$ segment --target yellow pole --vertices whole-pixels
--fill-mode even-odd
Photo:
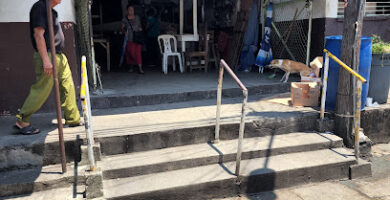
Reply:
[[[355,139],[354,143],[355,149],[355,155],[357,162],[359,159],[359,153],[360,155],[359,148],[359,135],[360,129],[361,111],[361,101],[362,83],[366,83],[368,81],[355,71],[349,67],[335,56],[326,49],[324,49],[324,53],[335,61],[354,76],[360,80],[356,80],[354,84],[356,84],[356,96],[354,97],[356,100],[355,112],[354,121],[354,125]]]
[[[83,111],[83,115],[84,119],[86,132],[87,144],[88,157],[90,166],[90,171],[94,171],[95,169],[95,161],[93,149],[94,142],[92,124],[92,116],[91,112],[89,90],[87,73],[86,64],[86,58],[84,55],[82,58],[81,73],[82,77],[81,78],[81,87],[80,96],[82,104]]]
[[[360,143],[359,142],[360,122],[361,118],[361,100],[362,84],[360,81],[356,81],[357,86],[356,89],[356,106],[354,123],[355,137],[355,156],[357,161],[359,160],[359,156],[360,152],[359,147]]]
[[[329,58],[328,53],[325,53],[325,62],[323,80],[323,87],[321,101],[320,118],[322,120],[324,120],[325,112],[326,95],[327,91],[328,76],[329,66]]]

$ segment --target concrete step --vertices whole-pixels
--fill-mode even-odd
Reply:
[[[58,132],[50,130],[51,134],[43,128],[42,133],[35,135],[28,136],[17,134],[13,132],[9,132],[9,135],[0,136],[0,172],[17,169],[46,166],[60,163],[61,161],[58,138]],[[68,137],[65,141],[65,147],[66,159],[68,163],[75,161],[80,161],[80,146],[83,142],[83,141],[74,137]],[[65,128],[65,139],[67,136],[67,131]],[[3,129],[3,133],[7,131]]]
[[[15,200],[47,200],[51,199],[62,200],[80,200],[85,199],[84,196],[85,186],[78,186],[74,187],[72,186],[70,187],[56,188],[54,189],[37,192],[20,195],[3,197],[0,197],[0,200],[10,199]]]
[[[101,116],[98,110],[94,112],[98,115],[96,115],[94,124],[101,127],[94,132],[100,142],[103,155],[111,155],[120,154],[187,145],[205,143],[213,140],[215,132],[215,119],[216,111],[215,100],[198,101],[174,104],[168,104],[164,106],[149,106],[150,111],[140,111],[135,108],[126,108],[118,110],[112,108],[110,118]],[[294,132],[312,131],[316,129],[316,121],[318,117],[318,111],[312,108],[297,108],[275,103],[269,101],[263,96],[254,96],[247,105],[247,112],[245,132],[245,137],[256,137],[270,135],[284,134]],[[242,98],[236,98],[234,99],[224,99],[222,103],[221,125],[220,140],[230,140],[238,137]]]
[[[223,141],[217,144],[208,143],[168,148],[156,150],[119,155],[105,157],[100,164],[105,179],[111,179],[128,177],[160,172],[201,166],[235,161],[237,149],[238,139]],[[332,134],[306,133],[293,133],[291,134],[279,135],[271,136],[248,138],[243,141],[243,148],[242,159],[250,159],[262,157],[278,155],[286,153],[291,153],[317,150],[321,149],[342,147],[343,143],[342,139]]]
[[[163,104],[172,103],[192,101],[210,99],[216,99],[217,90],[217,80],[215,80],[215,89],[200,89],[196,91],[192,88],[190,91],[182,90],[177,91],[174,89],[171,91],[164,91],[156,92],[148,94],[133,94],[133,91],[126,94],[110,94],[109,90],[107,94],[97,95],[93,95],[91,98],[92,109],[102,109],[115,108],[128,107]],[[252,86],[248,86],[249,95],[266,95],[290,92],[290,83],[268,83],[268,84]],[[223,89],[223,98],[234,98],[242,96],[242,91],[233,84],[234,88],[227,88]]]
[[[18,170],[5,171],[0,173],[0,197],[12,196],[17,195],[23,195],[25,196],[37,192],[49,190],[58,188],[71,187],[76,187],[85,183],[85,178],[84,173],[87,166],[80,166],[69,164],[67,167],[67,172],[63,175],[61,165],[53,165],[42,167],[34,167],[26,169]]]
[[[341,179],[348,178],[349,174],[349,167],[356,162],[350,151],[343,148],[338,148],[334,149],[325,149],[316,151],[293,153],[241,161],[241,176],[240,185],[236,185],[236,177],[233,173],[235,170],[235,162],[224,163],[171,171],[118,179],[104,180],[103,185],[106,199],[135,199],[140,200],[145,199],[208,199],[216,197],[233,196],[239,193],[252,193],[271,190],[305,183],[323,181],[331,179]]]
[[[214,99],[210,100],[195,101],[179,103],[97,110],[93,110],[93,129],[96,140],[100,142],[103,155],[111,155],[120,154],[187,145],[204,143],[213,140],[214,135],[216,108]],[[0,117],[0,171],[31,166],[42,166],[60,163],[58,136],[55,114],[36,114],[32,119],[32,124],[41,129],[41,134],[32,136],[24,136],[17,133],[12,127],[15,122],[15,117]],[[249,99],[245,133],[245,137],[253,137],[282,134],[293,132],[311,131],[315,129],[318,112],[312,108],[296,108],[268,101],[269,96],[251,96]],[[221,127],[220,139],[225,140],[237,139],[238,135],[242,98],[231,98],[222,100]],[[80,144],[85,143],[85,130],[83,126],[73,128],[64,128],[64,136],[67,161],[80,161]]]

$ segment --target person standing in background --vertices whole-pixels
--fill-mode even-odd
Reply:
[[[145,74],[144,73],[142,65],[142,45],[135,42],[135,32],[141,32],[142,30],[142,26],[140,18],[138,15],[135,15],[134,5],[130,3],[127,7],[128,14],[122,20],[122,32],[124,32],[127,37],[127,41],[126,50],[125,52],[127,65],[130,65],[131,68],[130,68],[129,72],[132,72],[133,70],[132,66],[137,65],[139,70],[140,75],[141,74]]]
[[[156,14],[157,14],[156,10],[152,7],[146,12],[146,16],[147,16],[146,22],[147,50],[147,54],[148,60],[150,65],[157,65],[159,60],[160,55],[159,50],[158,43],[157,39],[159,34],[160,24],[159,20],[156,18]]]

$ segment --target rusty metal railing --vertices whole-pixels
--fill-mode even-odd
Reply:
[[[67,169],[66,162],[66,157],[63,132],[62,115],[60,97],[59,85],[58,72],[56,57],[55,41],[54,36],[54,27],[53,20],[47,20],[48,24],[47,30],[44,30],[49,33],[49,45],[48,49],[50,49],[52,66],[53,66],[53,75],[54,89],[56,104],[56,110],[59,138],[59,145],[61,154],[61,158],[62,174],[66,173]],[[46,0],[46,10],[47,14],[46,19],[52,19],[53,17],[52,9],[51,7],[50,0]]]
[[[243,98],[241,114],[241,118],[239,132],[238,145],[236,161],[236,169],[235,173],[237,177],[239,177],[242,148],[242,143],[244,135],[245,128],[246,106],[248,98],[248,91],[244,84],[243,84],[235,74],[230,68],[226,62],[222,59],[220,62],[220,66],[218,83],[217,98],[217,102],[216,123],[215,134],[214,143],[218,143],[219,141],[220,129],[220,118],[221,108],[222,88],[223,82],[224,68],[228,72],[243,92]]]

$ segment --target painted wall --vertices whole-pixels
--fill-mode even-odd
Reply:
[[[365,36],[371,36],[374,34],[381,36],[381,38],[385,41],[390,41],[390,17],[365,17],[363,23],[363,31],[362,35]],[[326,19],[326,30],[325,34],[326,36],[333,35],[342,35],[343,29],[343,23],[344,19],[342,18],[328,18],[330,19]]]
[[[296,11],[300,12],[302,8],[304,8],[306,4],[306,0],[297,0],[293,1],[289,0],[274,0],[274,21],[278,22],[283,21],[292,21],[294,17]],[[313,19],[337,17],[337,8],[338,0],[313,0]],[[301,15],[298,16],[297,20],[303,20],[309,18],[309,10],[308,8],[303,11]]]
[[[38,0],[0,0],[0,22],[29,22],[29,12],[32,6]],[[62,22],[71,22],[75,23],[75,17],[74,0],[62,0],[61,4],[54,8],[59,14],[59,20]]]

